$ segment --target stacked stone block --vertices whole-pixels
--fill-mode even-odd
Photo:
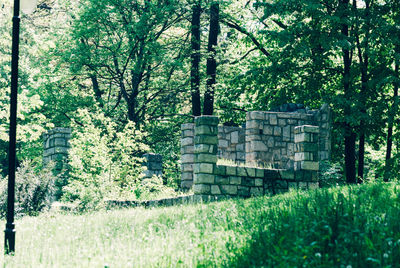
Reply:
[[[44,144],[43,163],[46,164],[51,161],[55,161],[55,172],[58,173],[61,171],[68,156],[68,151],[70,147],[69,141],[71,137],[71,128],[54,128],[43,135]]]
[[[248,112],[246,116],[246,163],[255,163],[262,166],[271,167],[281,169],[294,169],[294,150],[295,146],[294,137],[294,128],[303,125],[314,125],[319,126],[321,130],[321,134],[318,139],[319,149],[318,155],[320,160],[324,160],[329,159],[331,149],[330,140],[331,114],[329,106],[325,104],[318,110],[309,110],[303,109],[292,112],[264,112],[260,111]]]
[[[217,165],[215,171],[215,181],[214,185],[211,185],[211,194],[220,196],[224,197],[229,196],[236,196],[245,197],[263,195],[264,193],[264,174],[265,170],[257,168],[249,167],[236,166],[222,165]]]
[[[295,163],[294,168],[296,180],[307,184],[307,188],[317,188],[318,186],[319,157],[319,126],[302,125],[295,128]]]
[[[194,163],[194,176],[193,181],[194,183],[193,190],[195,194],[211,194],[211,186],[215,184],[215,179],[214,172],[216,168],[217,158],[218,132],[218,117],[214,116],[200,116],[195,118],[194,139],[195,165]]]
[[[217,154],[218,158],[227,159],[237,163],[245,163],[245,132],[244,128],[238,127],[222,126],[218,126],[218,139]],[[181,138],[181,189],[186,190],[191,189],[193,184],[193,172],[194,156],[194,123],[188,123],[181,126],[182,133]]]
[[[240,127],[223,126],[219,126],[218,129],[218,155],[217,153],[219,159],[228,159],[233,161],[236,163],[245,163],[245,129]]]
[[[331,114],[329,106],[325,104],[318,110],[310,110],[296,104],[296,109],[279,109],[279,111],[269,112],[256,111],[246,113],[246,128],[218,126],[218,136],[217,157],[231,160],[236,163],[244,165],[256,166],[267,171],[264,178],[264,193],[272,193],[284,191],[291,188],[318,188],[317,178],[319,173],[315,169],[318,161],[329,159],[331,151],[330,139],[331,121]],[[182,189],[189,189],[192,185],[194,176],[193,172],[194,154],[193,124],[183,124],[182,129]],[[313,135],[313,146],[318,151],[298,151],[303,145],[297,143],[296,135],[301,133],[295,133],[295,128],[304,125],[314,126],[318,128],[318,133],[308,133],[309,127],[300,128],[305,131],[304,136]],[[230,194],[226,191],[221,188],[235,189],[221,182],[216,182],[212,193]],[[216,172],[224,167],[215,165]],[[215,176],[227,176],[229,175],[221,175],[214,173]],[[278,174],[270,170],[279,170]],[[246,152],[242,152],[244,146]],[[217,181],[223,181],[220,177]],[[203,189],[209,188],[211,193],[211,186]],[[229,185],[233,185],[229,180]],[[245,160],[243,164],[243,155]],[[205,166],[202,166],[204,172]],[[279,179],[276,174],[280,175]]]
[[[193,189],[195,195],[204,197],[211,196],[216,197],[217,199],[236,196],[245,197],[269,194],[274,194],[287,191],[291,188],[303,188],[305,189],[318,187],[318,140],[319,126],[314,126],[305,125],[294,128],[294,135],[289,137],[293,140],[294,146],[293,153],[294,165],[294,169],[276,169],[256,167],[249,167],[237,165],[232,166],[228,165],[217,165],[218,126],[218,118],[213,116],[203,116],[195,118],[194,141],[194,180]]]
[[[158,154],[151,153],[147,153],[143,155],[144,160],[143,165],[145,167],[143,179],[148,179],[153,177],[154,176],[158,176],[162,177],[163,173],[162,160],[162,156]]]
[[[319,109],[316,115],[316,121],[318,122],[319,130],[320,130],[319,135],[319,160],[322,161],[326,160],[330,160],[331,150],[331,130],[332,114],[328,104],[323,104],[320,110]]]
[[[300,113],[266,112],[255,111],[255,112],[247,112],[246,131],[246,162],[272,168],[285,169],[294,169],[294,127],[305,124],[311,124],[313,121],[313,114]]]
[[[195,155],[194,152],[194,123],[189,123],[187,124],[183,124],[181,127],[182,132],[181,137],[181,190],[188,190],[192,188],[193,184],[193,168]]]

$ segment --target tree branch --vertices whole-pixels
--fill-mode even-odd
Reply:
[[[265,49],[261,43],[257,40],[253,34],[249,32],[244,28],[237,24],[237,23],[229,21],[225,19],[223,19],[220,21],[229,27],[234,29],[240,32],[250,38],[251,40],[256,46],[265,56],[270,57],[271,57],[271,54],[267,51]]]

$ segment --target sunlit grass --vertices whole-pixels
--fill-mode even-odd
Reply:
[[[211,256],[216,253],[216,258],[222,254],[226,241],[233,238],[234,233],[225,230],[223,223],[226,214],[234,214],[235,204],[225,202],[212,209],[215,217],[208,217],[209,205],[203,205],[150,209],[139,208],[96,213],[83,215],[44,215],[37,217],[26,217],[16,222],[17,228],[16,255],[5,260],[7,267],[38,267],[42,265],[61,267],[125,267],[129,266],[150,267],[159,267],[194,266],[204,256]],[[217,220],[221,226],[215,225]]]
[[[0,258],[5,267],[191,267],[202,266],[249,267],[253,266],[282,267],[321,267],[343,266],[362,267],[396,267],[400,262],[400,187],[394,184],[371,184],[361,186],[343,187],[306,192],[291,192],[277,197],[262,197],[245,200],[233,200],[215,203],[149,209],[139,208],[97,212],[83,215],[44,214],[38,217],[26,217],[16,221],[17,227],[16,255],[12,257]]]

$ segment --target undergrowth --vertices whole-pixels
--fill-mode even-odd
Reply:
[[[82,215],[44,214],[38,217],[25,217],[17,221],[17,244],[15,256],[1,259],[5,267],[184,267],[399,267],[400,259],[400,187],[393,183],[370,183],[359,186],[346,186],[315,190],[306,192],[295,191],[273,197],[262,197],[243,200],[232,200],[214,203],[150,209],[139,208],[111,211],[103,211]]]

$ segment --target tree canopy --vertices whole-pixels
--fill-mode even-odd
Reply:
[[[163,154],[173,181],[177,180],[179,151],[179,126],[203,113],[219,115],[224,124],[237,125],[244,123],[245,111],[270,109],[285,103],[301,103],[313,109],[327,102],[334,111],[333,148],[332,163],[339,163],[346,173],[347,181],[353,183],[386,174],[385,179],[398,174],[398,104],[400,45],[400,4],[394,0],[236,0],[133,0],[71,0],[40,0],[34,14],[22,16],[21,53],[18,129],[19,162],[27,158],[39,160],[41,155],[41,133],[55,126],[80,126],[82,131],[87,127],[106,130],[111,121],[116,134],[131,126],[144,135],[140,141],[153,151]],[[11,0],[6,0],[0,8],[0,161],[6,171],[6,162],[10,76],[11,34]],[[92,114],[92,118],[106,118],[103,120],[89,120],[82,111]],[[116,135],[107,132],[111,145]]]

